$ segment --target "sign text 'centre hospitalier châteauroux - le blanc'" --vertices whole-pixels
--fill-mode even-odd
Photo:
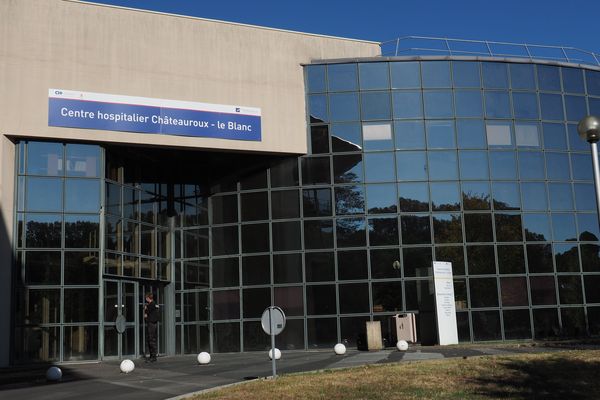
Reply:
[[[260,108],[192,102],[74,91],[57,89],[49,89],[48,126],[103,130],[213,138],[236,140],[261,141],[261,112]]]

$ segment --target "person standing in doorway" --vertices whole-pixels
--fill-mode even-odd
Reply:
[[[144,318],[146,322],[146,341],[149,353],[149,359],[146,361],[156,362],[157,350],[157,326],[159,318],[159,306],[154,301],[152,292],[146,294],[145,301],[146,299],[146,304],[144,308]]]

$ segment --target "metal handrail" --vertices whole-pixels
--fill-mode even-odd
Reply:
[[[589,51],[573,47],[563,46],[554,46],[534,44],[475,40],[420,36],[405,36],[379,43],[382,50],[382,56],[401,56],[411,52],[415,55],[423,55],[427,53],[452,55],[464,55],[498,57],[510,57],[525,58],[531,60],[539,59],[565,62],[570,63],[582,63],[600,66],[600,55]],[[480,48],[474,49],[453,48],[453,44],[480,46]],[[521,49],[522,53],[509,51],[505,48],[494,50],[494,47],[509,47]],[[439,46],[429,46],[422,44],[427,41],[434,42]],[[418,46],[410,46],[409,41],[421,41]],[[388,52],[384,51],[385,47],[391,44],[395,46]],[[556,53],[551,55],[541,54],[543,51]]]

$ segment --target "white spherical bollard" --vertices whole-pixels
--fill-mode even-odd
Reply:
[[[126,359],[121,362],[120,367],[121,372],[127,374],[131,372],[135,369],[135,365],[132,360]]]
[[[198,354],[197,359],[198,363],[201,364],[206,364],[210,363],[211,359],[211,357],[209,353],[205,352],[202,352]]]
[[[398,341],[396,346],[399,351],[406,351],[408,348],[408,344],[406,341],[402,340],[401,340],[399,341]]]
[[[346,347],[344,344],[340,343],[339,343],[334,346],[334,351],[336,354],[337,355],[344,355],[346,352]]]
[[[275,348],[275,359],[278,360],[280,359],[282,354],[281,351],[277,348]],[[273,350],[274,349],[269,350],[269,358],[272,359],[274,359],[273,358],[272,354]]]
[[[47,370],[46,375],[46,379],[49,381],[57,381],[61,380],[62,376],[62,370],[56,366],[52,366]]]

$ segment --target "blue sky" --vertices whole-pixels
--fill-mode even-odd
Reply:
[[[594,0],[390,0],[253,0],[96,0],[96,2],[146,9],[312,33],[380,41],[390,40],[400,36],[415,35],[553,45],[571,46],[600,53],[600,1]]]

